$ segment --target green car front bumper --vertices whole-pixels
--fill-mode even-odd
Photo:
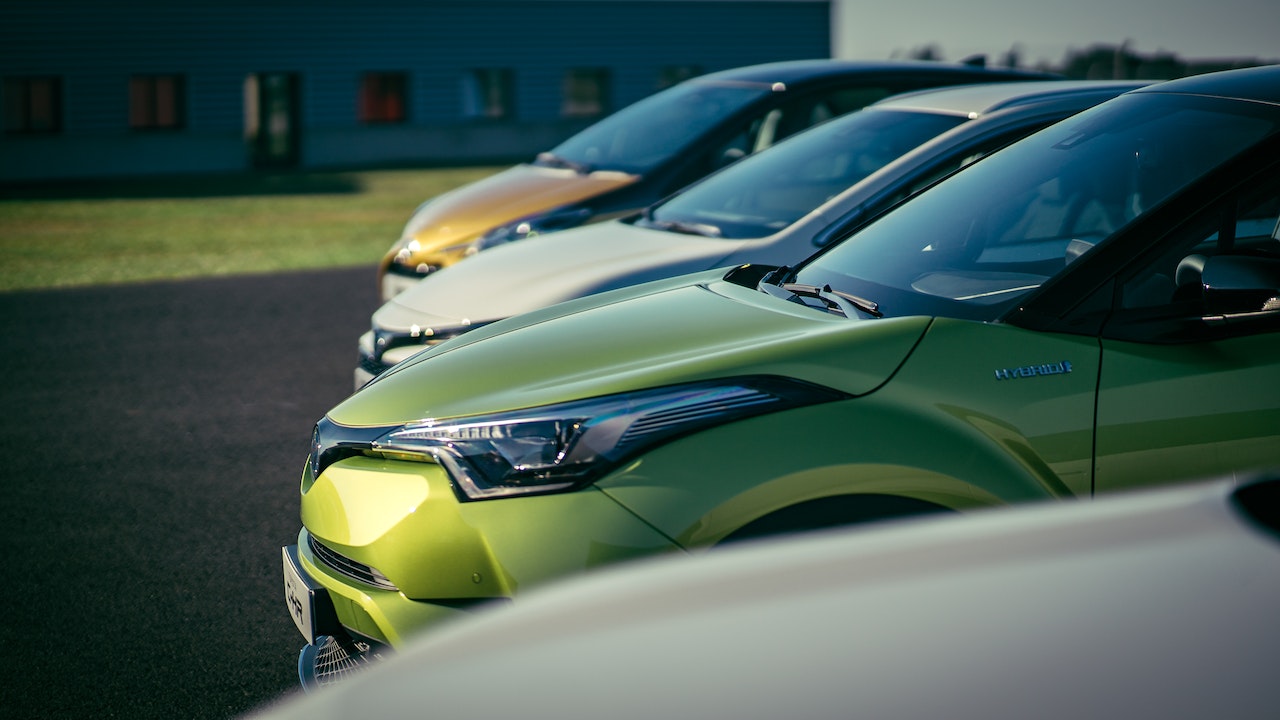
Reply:
[[[490,602],[508,600],[518,591],[573,572],[681,549],[671,540],[595,488],[555,495],[460,503],[443,468],[435,464],[355,457],[336,463],[302,491],[301,505],[303,524],[296,551],[300,570],[331,601],[337,627],[320,627],[307,641],[338,632],[398,647],[410,630],[444,622]]]

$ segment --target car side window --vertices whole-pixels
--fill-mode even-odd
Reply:
[[[891,94],[889,89],[882,87],[860,87],[856,88],[841,88],[797,97],[771,110],[753,121],[745,133],[737,139],[749,146],[751,152],[759,152],[796,133],[837,116],[860,109]]]
[[[872,87],[840,88],[796,97],[781,105],[773,107],[743,123],[738,130],[726,140],[706,150],[703,156],[672,182],[667,192],[674,192],[706,174],[722,168],[745,156],[770,147],[788,136],[831,118],[851,112],[892,94],[890,88],[876,86]]]
[[[1273,173],[1273,177],[1230,195],[1180,227],[1160,245],[1160,249],[1120,280],[1115,314],[1104,334],[1124,339],[1182,341],[1247,334],[1280,329],[1280,174]]]

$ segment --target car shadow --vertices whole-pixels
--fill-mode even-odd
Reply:
[[[0,184],[0,200],[71,199],[116,199],[183,198],[319,194],[354,194],[364,189],[357,174],[345,172],[288,172],[274,171],[218,174],[63,180]]]

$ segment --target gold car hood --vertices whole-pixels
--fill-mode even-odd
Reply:
[[[583,174],[572,170],[521,164],[439,196],[420,207],[406,227],[405,240],[417,240],[419,253],[426,253],[468,241],[496,227],[524,217],[602,194],[637,181],[639,176],[613,171],[599,171]]]
[[[884,383],[908,356],[930,322],[928,317],[862,320],[827,314],[718,279],[725,271],[715,270],[594,295],[494,323],[449,340],[394,367],[328,413],[331,419],[343,425],[386,425],[426,418],[454,417],[503,411],[685,382],[743,375],[779,375],[804,380],[855,395],[869,393]]]

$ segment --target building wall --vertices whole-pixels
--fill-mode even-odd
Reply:
[[[255,72],[293,72],[300,78],[300,168],[316,168],[509,160],[549,148],[590,120],[561,117],[561,83],[568,67],[606,67],[611,75],[610,109],[618,109],[655,91],[662,66],[696,66],[705,72],[769,61],[830,56],[830,3],[825,1],[501,0],[412,1],[192,0],[0,0],[0,76],[56,76],[62,80],[62,129],[55,134],[0,134],[0,181],[160,173],[238,171],[251,167],[245,140],[244,78]],[[128,79],[136,74],[179,74],[185,78],[185,126],[176,131],[139,131],[129,129]],[[507,67],[515,71],[514,117],[502,120],[464,118],[462,76],[476,67]],[[407,121],[393,126],[360,123],[357,97],[364,72],[405,72],[409,82]]]

